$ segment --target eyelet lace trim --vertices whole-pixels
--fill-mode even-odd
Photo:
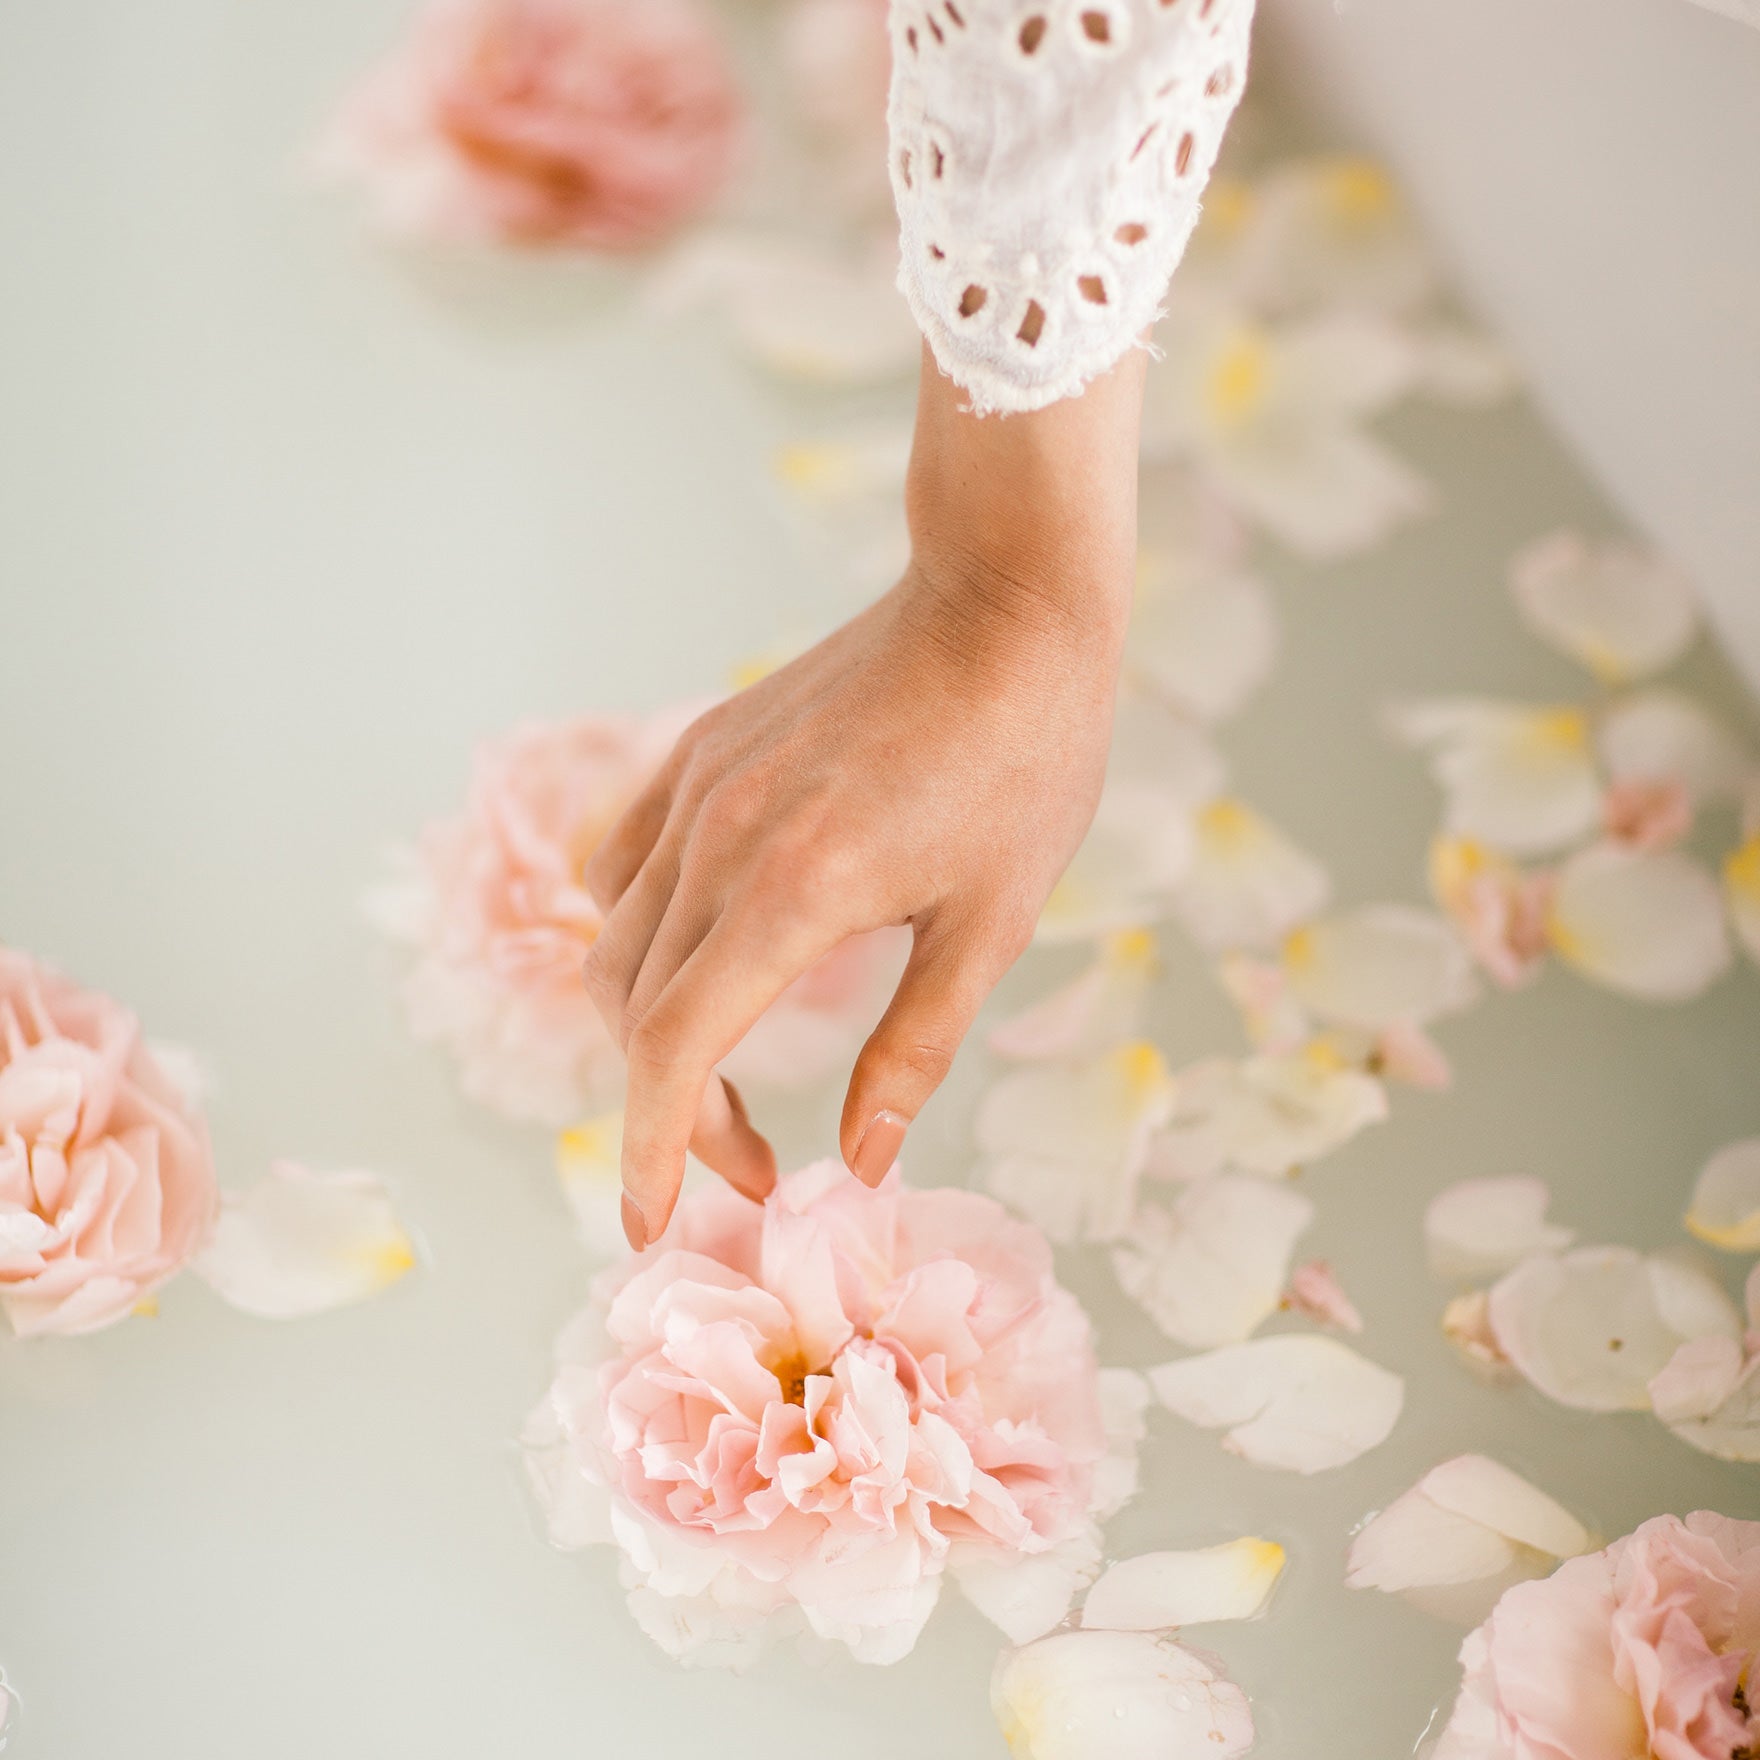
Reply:
[[[1074,394],[1118,361],[1154,319],[1198,216],[1200,198],[1245,81],[1253,0],[892,0],[893,71],[889,111],[892,183],[901,223],[901,288],[940,365],[967,391],[978,413],[1032,410]]]

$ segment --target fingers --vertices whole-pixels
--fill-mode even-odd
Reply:
[[[945,1077],[982,1004],[1024,945],[1025,937],[989,929],[940,928],[932,922],[918,930],[912,953],[890,1005],[857,1059],[843,1109],[840,1140],[846,1166],[868,1186],[878,1185],[894,1165],[909,1125]]]
[[[629,997],[676,892],[677,863],[663,847],[655,850],[609,913],[587,955],[583,970],[583,983],[613,1039],[622,1046],[627,1038]]]
[[[689,1149],[727,1178],[736,1167],[741,1190],[769,1189],[775,1178],[774,1154],[748,1123],[736,1093],[713,1075],[715,1065],[734,1047],[774,999],[841,936],[806,926],[780,927],[773,912],[734,908],[722,914],[628,1035],[629,1083],[625,1112],[623,1182],[644,1242],[657,1240],[671,1218]]]
[[[583,877],[587,890],[602,911],[610,914],[644,866],[663,833],[671,807],[673,763],[669,763],[613,825],[588,860]]]

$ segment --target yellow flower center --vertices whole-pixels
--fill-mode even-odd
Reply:
[[[1207,389],[1207,406],[1212,419],[1220,425],[1237,426],[1255,414],[1265,401],[1270,379],[1270,350],[1264,335],[1255,328],[1242,325],[1233,332],[1213,362]]]
[[[1120,1046],[1113,1054],[1116,1071],[1124,1086],[1128,1102],[1133,1109],[1142,1106],[1167,1079],[1166,1064],[1159,1050],[1150,1042],[1139,1040]]]
[[[847,486],[851,475],[848,448],[828,443],[802,443],[781,447],[773,458],[776,475],[789,487],[806,492],[825,493]]]
[[[1573,706],[1538,711],[1530,718],[1526,729],[1528,740],[1538,754],[1563,753],[1576,753],[1587,749],[1590,735],[1589,720],[1585,712]]]
[[[1155,934],[1145,928],[1132,928],[1108,935],[1103,944],[1103,958],[1108,968],[1118,973],[1148,973],[1154,971],[1158,950]]]
[[[1282,960],[1287,970],[1300,970],[1309,968],[1314,964],[1317,954],[1316,938],[1311,927],[1300,927],[1286,935],[1282,949]]]
[[[1756,830],[1724,860],[1723,873],[1727,889],[1733,895],[1753,904],[1760,905],[1760,830]]]
[[[1236,853],[1254,832],[1256,820],[1252,810],[1239,801],[1229,797],[1219,797],[1206,805],[1197,815],[1196,827],[1199,838],[1220,853]]]
[[[1363,228],[1387,218],[1395,209],[1397,198],[1394,184],[1382,166],[1369,158],[1342,158],[1328,167],[1321,178],[1321,186],[1328,209],[1340,224],[1353,228]]]
[[[1207,240],[1220,242],[1235,236],[1247,225],[1255,209],[1256,199],[1250,186],[1241,179],[1212,178],[1203,203],[1201,223]]]

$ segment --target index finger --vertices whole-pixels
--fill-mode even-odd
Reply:
[[[803,922],[783,923],[772,910],[736,906],[723,913],[632,1030],[628,1042],[629,1081],[625,1109],[622,1171],[626,1196],[639,1214],[646,1243],[656,1241],[669,1222],[682,1180],[686,1154],[714,1068],[739,1042],[781,992],[841,940],[846,931]]]

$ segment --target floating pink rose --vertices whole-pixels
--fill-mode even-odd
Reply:
[[[23,954],[0,947],[0,1304],[18,1335],[90,1332],[120,1319],[181,1267],[203,1241],[216,1210],[218,1195],[205,1124],[144,1046],[134,1016],[111,998],[81,989]]]
[[[689,0],[460,0],[428,12],[405,47],[371,75],[346,106],[319,153],[326,168],[367,185],[383,221],[394,230],[448,238],[616,251],[652,245],[700,210],[721,187],[732,169],[743,107],[720,42]]]
[[[702,707],[698,702],[646,717],[590,716],[557,723],[528,723],[478,749],[465,811],[429,826],[398,877],[370,895],[369,910],[382,929],[417,954],[404,991],[409,1022],[418,1039],[445,1044],[458,1059],[465,1094],[505,1115],[562,1125],[617,1103],[623,1079],[622,1056],[583,986],[582,965],[604,919],[582,879],[587,860]],[[813,1080],[857,1048],[878,1017],[900,962],[902,931],[852,938],[784,993],[727,1061],[730,1075],[758,1084],[784,1086]]]
[[[668,1651],[691,1660],[743,1664],[776,1632],[810,1633],[869,1662],[892,1662],[910,1650],[950,1569],[992,1618],[1027,1637],[1051,1628],[1099,1564],[1095,1519],[1115,1497],[1136,1411],[1121,1412],[1112,1443],[1086,1314],[1055,1281],[1045,1238],[975,1192],[907,1190],[895,1175],[873,1193],[828,1161],[787,1178],[761,1209],[718,1186],[687,1195],[664,1242],[601,1277],[592,1304],[563,1336],[557,1378],[527,1430],[528,1461],[559,1543],[617,1542],[636,1619]]]
[[[1599,1553],[1566,1561],[1551,1577],[1511,1588],[1462,1648],[1464,1685],[1434,1760],[1735,1760],[1760,1743],[1760,1721],[1747,1699],[1760,1646],[1760,1525],[1700,1511],[1683,1519],[1659,1516]]]

